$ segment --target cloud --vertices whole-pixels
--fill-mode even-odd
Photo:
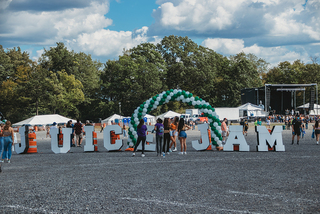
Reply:
[[[80,8],[72,8],[59,11],[44,11],[40,12],[22,11],[17,12],[7,11],[0,16],[0,18],[4,18],[0,26],[0,36],[3,43],[14,44],[19,43],[37,45],[51,45],[58,41],[62,41],[66,39],[72,39],[83,33],[90,33],[107,27],[112,24],[112,20],[107,18],[104,15],[109,11],[109,4],[96,2],[94,0],[88,7]],[[5,26],[2,29],[1,26]]]
[[[129,49],[141,43],[147,42],[153,40],[147,37],[146,34],[148,30],[148,27],[142,27],[141,29],[137,29],[132,32],[130,31],[122,31],[118,32],[116,31],[112,31],[108,29],[102,29],[98,31],[91,33],[86,33],[79,35],[77,39],[69,42],[68,45],[74,49],[81,49],[82,51],[91,53],[96,56],[117,57],[122,54],[123,49]]]
[[[227,56],[230,55],[235,55],[241,52],[243,52],[247,54],[251,53],[255,55],[260,58],[265,59],[272,66],[276,66],[280,62],[286,61],[293,62],[298,59],[299,59],[305,62],[310,62],[310,56],[309,54],[312,48],[318,48],[313,45],[307,46],[307,49],[305,49],[300,46],[293,46],[287,47],[283,46],[269,47],[262,47],[255,44],[250,46],[245,46],[245,42],[240,39],[225,39],[217,38],[213,39],[209,38],[202,42],[202,46],[210,48],[219,53]]]

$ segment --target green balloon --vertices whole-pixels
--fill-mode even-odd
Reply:
[[[131,137],[129,138],[134,139],[134,136],[132,135],[129,136]]]
[[[199,100],[202,101],[201,97]]]
[[[192,102],[191,101],[187,104],[190,106],[192,106]]]
[[[218,125],[221,126],[221,122],[219,120]]]
[[[170,92],[173,92],[175,90],[171,89],[170,88]]]
[[[140,111],[138,114],[139,119],[142,115],[142,113]]]
[[[139,108],[139,110],[138,110],[140,113],[143,112],[143,108]]]
[[[189,93],[188,97],[190,98],[194,95],[192,93]]]
[[[163,97],[165,100],[167,98],[167,94],[164,94]]]
[[[197,95],[195,98],[195,101],[198,101],[199,99],[199,97]]]
[[[179,92],[178,91],[177,96],[181,96],[181,92]]]
[[[207,108],[209,110],[213,107],[210,105],[208,105]]]
[[[144,104],[142,104],[141,103],[140,108],[144,108]]]
[[[185,95],[186,91],[183,90],[182,93],[182,95]]]
[[[204,107],[202,105],[198,105],[198,108],[201,109]]]
[[[144,100],[143,105],[147,103],[145,102]]]
[[[131,120],[131,124],[133,124],[134,126],[135,122],[134,120],[133,120]]]
[[[133,124],[134,129],[136,130],[137,128],[137,124]]]
[[[153,99],[149,102],[152,104],[154,104],[155,101]]]
[[[170,93],[170,91],[166,91],[166,94],[169,95]]]
[[[153,99],[153,101],[155,101],[157,97],[155,96],[151,99]]]
[[[163,103],[164,101],[165,103],[165,99],[163,98],[159,101]]]

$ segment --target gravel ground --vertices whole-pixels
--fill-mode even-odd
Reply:
[[[139,151],[135,157],[131,157],[131,152],[108,152],[103,147],[102,134],[98,133],[98,140],[99,152],[89,153],[83,152],[83,148],[72,148],[70,154],[55,154],[51,151],[49,138],[45,138],[45,132],[37,132],[38,153],[21,155],[13,154],[11,163],[2,163],[3,171],[0,175],[0,213],[320,213],[320,192],[319,187],[320,145],[315,145],[315,140],[311,138],[311,129],[307,130],[305,138],[300,141],[300,145],[291,145],[291,131],[283,130],[283,140],[287,152],[256,152],[257,135],[251,128],[246,139],[250,147],[251,152],[239,152],[197,151],[192,148],[191,141],[199,137],[200,133],[196,131],[188,131],[187,148],[187,155],[179,155],[175,151],[164,158],[156,156],[155,152],[146,152],[146,157],[142,158]],[[124,139],[124,151],[126,143]]]

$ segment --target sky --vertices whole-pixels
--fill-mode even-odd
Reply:
[[[198,44],[211,49],[225,56],[233,55],[243,52],[247,54],[251,53],[270,63],[270,67],[277,66],[279,62],[300,60],[305,63],[311,63],[311,57],[320,63],[320,0],[53,0],[0,0],[0,44],[5,48],[21,47],[22,51],[27,51],[33,60],[37,60],[44,51],[56,46],[56,42],[63,42],[69,49],[78,52],[83,52],[104,63],[108,60],[116,60],[123,53],[123,49],[128,49],[145,42],[159,43],[163,37],[171,35],[187,36]]]

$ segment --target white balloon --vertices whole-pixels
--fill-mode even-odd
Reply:
[[[169,94],[167,97],[168,101],[169,100],[172,98]]]
[[[160,101],[162,99],[158,96],[156,99],[156,101]]]
[[[203,109],[204,113],[208,113],[208,109],[204,109],[204,111]]]
[[[148,108],[148,104],[144,104],[144,108]]]
[[[147,112],[147,108],[145,108],[144,107],[143,112]]]
[[[217,115],[216,112],[212,112],[212,115],[215,116]]]
[[[190,103],[188,102],[190,102],[190,98],[186,98],[186,102]]]
[[[178,92],[182,92],[181,88],[180,90],[179,88]]]
[[[213,115],[218,119],[219,119],[219,115],[215,114],[217,115]],[[215,112],[214,111],[214,113],[215,113]]]
[[[133,117],[136,118],[138,117],[138,113],[134,113]]]
[[[174,100],[179,101],[180,101],[180,97],[178,97]]]
[[[157,107],[159,105],[159,101],[155,101],[154,105],[155,104]]]
[[[130,141],[130,143],[129,144],[130,147],[133,147],[134,145],[132,141]],[[131,139],[130,139],[131,140]]]
[[[201,103],[201,101],[199,100],[195,102],[198,104],[196,105],[200,105]]]
[[[183,95],[181,95],[180,98],[181,100],[185,99]]]
[[[170,93],[171,98],[174,94],[173,92],[170,92]]]
[[[216,137],[214,138],[215,142],[218,142],[220,140],[218,139],[220,138]]]
[[[192,105],[195,106],[196,105],[196,101],[192,101]]]
[[[138,120],[140,119],[136,118],[134,119],[135,123],[138,123],[140,121]]]
[[[217,131],[221,134],[222,134],[222,131],[220,130]]]
[[[179,91],[176,89],[174,89],[173,92],[175,94]]]
[[[194,97],[191,97],[190,100],[191,101],[193,102],[195,99]]]
[[[139,110],[138,112],[138,109],[135,109],[134,112],[136,114],[138,114]]]
[[[213,113],[211,109],[209,111],[208,109],[208,114],[211,114],[212,116],[212,112]]]
[[[130,127],[130,131],[133,132],[134,130],[134,128],[132,127]]]
[[[208,120],[209,123],[213,122],[213,121],[210,117]]]
[[[218,127],[218,123],[216,122],[215,121],[213,125],[215,125],[213,126],[217,128]]]

